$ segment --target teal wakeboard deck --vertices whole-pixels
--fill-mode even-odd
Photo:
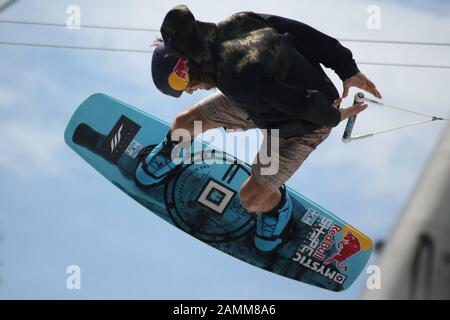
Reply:
[[[65,141],[76,153],[121,190],[166,221],[207,244],[232,256],[255,266],[288,278],[333,291],[340,291],[349,287],[363,270],[371,254],[373,247],[372,240],[328,211],[288,187],[293,205],[293,220],[290,240],[280,249],[272,253],[261,252],[254,246],[255,218],[242,207],[239,197],[239,189],[251,172],[250,166],[195,139],[192,157],[204,160],[207,149],[209,159],[219,161],[195,161],[189,164],[183,164],[179,172],[161,186],[146,190],[136,184],[134,174],[143,148],[160,142],[167,135],[169,124],[104,94],[94,94],[82,103],[72,117],[65,131]]]

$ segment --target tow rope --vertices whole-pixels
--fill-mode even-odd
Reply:
[[[438,121],[448,121],[448,118],[439,117],[418,112],[383,103],[369,98],[366,98],[363,93],[359,92],[360,93],[355,94],[354,104],[358,103],[367,102],[375,104],[381,106],[398,110],[404,112],[427,118],[427,120],[420,121],[415,123],[409,124],[387,129],[374,132],[366,134],[355,136],[351,136],[356,120],[356,116],[349,117],[342,139],[344,143],[348,143],[355,140],[359,140],[394,131],[406,128],[420,125],[431,122]]]

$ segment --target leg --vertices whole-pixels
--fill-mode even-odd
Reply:
[[[243,205],[246,210],[251,213],[262,212],[266,212],[271,210],[276,207],[279,203],[281,199],[281,192],[278,190],[272,190],[265,188],[256,182],[256,181],[252,175],[243,184],[240,190],[240,198]]]
[[[312,134],[290,139],[281,139],[264,131],[264,140],[252,167],[252,176],[243,186],[241,201],[248,211],[255,210],[257,218],[255,240],[255,247],[262,251],[271,252],[279,249],[290,240],[291,232],[292,204],[289,195],[283,187],[280,197],[280,188],[301,165],[308,156],[329,134],[330,129],[321,129]]]
[[[264,139],[262,143],[261,148],[252,166],[252,175],[257,183],[267,189],[273,190],[277,190],[295,173],[314,150],[330,135],[331,128],[320,128],[311,133],[300,136],[287,139],[281,138],[277,139],[278,143],[278,147],[273,147],[274,143],[271,141],[276,138],[263,131],[264,135]]]
[[[182,129],[187,130],[190,134],[192,138],[195,138],[195,134],[199,134],[208,130],[215,128],[221,127],[221,124],[211,120],[206,119],[203,115],[199,110],[199,105],[194,105],[188,109],[178,114],[173,122],[171,130],[173,131],[178,129]],[[200,121],[202,125],[201,128],[202,128],[201,132],[194,132],[194,124],[196,121]]]
[[[238,131],[244,131],[255,127],[254,123],[250,120],[247,112],[223,95],[222,93],[218,92],[202,100],[187,110],[179,114],[175,119],[172,126],[172,130],[181,129],[187,130],[193,139],[197,133],[198,134],[214,128],[222,127],[226,129],[232,129]],[[202,128],[201,132],[194,132],[194,121],[202,121]]]
[[[175,118],[170,131],[165,138],[148,153],[143,161],[139,164],[135,174],[137,184],[142,188],[152,188],[161,185],[170,178],[183,163],[185,154],[184,150],[189,147],[192,140],[195,136],[210,129],[221,127],[240,130],[246,130],[254,127],[254,123],[248,118],[248,114],[241,108],[228,99],[222,94],[218,92],[204,99],[180,114]],[[195,121],[201,121],[201,131],[195,127]]]
[[[210,129],[221,126],[216,122],[205,119],[198,110],[198,105],[194,105],[185,111],[176,116],[170,131],[164,139],[157,145],[150,150],[145,156],[145,160],[138,164],[135,174],[135,179],[139,187],[147,189],[156,187],[166,182],[181,166],[184,160],[185,153],[183,148],[188,148],[193,138],[195,138],[194,133],[194,125],[196,121],[201,121],[201,132],[195,132],[197,134]],[[186,145],[180,142],[187,137]]]

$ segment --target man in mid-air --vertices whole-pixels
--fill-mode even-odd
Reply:
[[[359,71],[350,51],[333,38],[326,35],[303,23],[277,16],[244,12],[238,13],[216,24],[197,21],[186,6],[180,5],[168,12],[161,27],[162,38],[153,53],[152,74],[155,85],[162,93],[179,98],[183,92],[191,93],[199,89],[208,89],[216,88],[220,90],[181,113],[175,119],[169,134],[145,157],[146,173],[138,169],[136,175],[141,184],[151,187],[162,183],[182,164],[170,156],[173,149],[180,142],[171,138],[175,129],[185,129],[194,137],[194,121],[202,121],[203,131],[221,127],[230,130],[266,129],[263,144],[268,151],[272,142],[271,130],[277,129],[279,135],[277,155],[271,154],[271,161],[277,161],[279,170],[273,174],[264,174],[262,169],[266,166],[257,155],[252,167],[252,173],[240,189],[240,201],[247,211],[256,215],[255,245],[260,251],[271,252],[286,244],[292,211],[292,205],[284,184],[301,165],[314,149],[329,136],[331,129],[344,120],[365,110],[366,104],[356,104],[348,108],[339,108],[342,99],[346,97],[351,86],[360,88],[381,99],[380,94],[373,83]],[[343,93],[342,98],[320,65],[333,69],[343,82]]]

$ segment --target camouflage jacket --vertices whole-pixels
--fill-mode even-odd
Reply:
[[[359,72],[351,52],[336,40],[300,22],[280,17],[249,12],[237,13],[217,24],[197,21],[186,6],[180,5],[168,12],[161,27],[161,33],[165,44],[173,50],[173,54],[181,56],[196,64],[215,81],[218,89],[230,99],[249,112],[250,117],[259,128],[279,129],[280,136],[285,138],[302,135],[323,127],[333,127],[340,123],[340,112],[332,106],[332,102],[339,97],[338,92],[321,67],[320,63],[334,70],[338,75],[343,80]]]

